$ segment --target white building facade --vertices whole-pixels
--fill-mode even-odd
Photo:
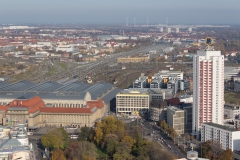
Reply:
[[[193,56],[193,125],[192,130],[193,128],[193,134],[199,138],[199,132],[203,123],[207,122],[211,122],[219,124],[223,124],[224,114],[224,57],[220,51],[210,51],[197,51],[197,55]]]
[[[228,127],[213,123],[209,122],[208,123],[204,123],[202,126],[201,133],[201,141],[204,142],[208,141],[209,140],[213,143],[217,143],[221,148],[225,150],[227,149],[231,149],[232,151],[237,150],[239,150],[240,146],[240,131],[237,130],[232,128],[228,128]]]
[[[143,114],[148,113],[150,105],[150,102],[153,100],[158,100],[163,101],[165,98],[165,92],[158,89],[138,88],[128,88],[130,89],[125,89],[120,92],[116,95],[116,113],[121,114],[128,114],[139,113]]]

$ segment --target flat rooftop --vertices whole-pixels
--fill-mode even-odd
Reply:
[[[226,126],[220,125],[215,123],[209,122],[208,122],[204,123],[204,124],[218,128],[232,132],[237,131],[238,131],[238,130],[234,128],[230,128]]]
[[[156,88],[128,88],[130,89],[125,89],[118,93],[123,94],[160,94],[165,92],[160,89]]]

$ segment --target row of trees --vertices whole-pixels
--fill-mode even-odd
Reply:
[[[134,122],[129,126],[124,125],[123,121],[118,120],[111,116],[107,116],[103,121],[97,123],[95,128],[91,129],[87,127],[82,127],[78,140],[67,140],[64,129],[56,129],[51,131],[45,135],[42,136],[41,140],[44,147],[48,147],[52,150],[52,154],[51,159],[54,160],[88,160],[103,159],[126,160],[134,160],[132,159],[141,160],[159,160],[157,159],[171,160],[175,158],[175,157],[162,149],[159,144],[145,140],[143,138],[141,134],[141,127]]]
[[[223,151],[219,149],[219,147],[214,146],[211,141],[207,141],[203,143],[202,142],[201,148],[199,150],[199,156],[200,154],[203,158],[207,158],[211,160],[233,160],[233,152],[229,149]]]
[[[166,132],[164,133],[168,133],[170,137],[174,140],[175,137],[178,136],[176,132],[173,127],[169,127],[165,120],[163,120],[159,122],[160,127]],[[181,135],[183,139],[184,138],[187,142],[189,140],[193,140],[194,138],[194,136],[190,136],[187,132],[185,134]]]

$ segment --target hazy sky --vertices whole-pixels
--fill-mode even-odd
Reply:
[[[136,17],[136,24],[147,24],[147,17],[149,17],[149,24],[158,23],[165,23],[167,16],[169,24],[240,24],[240,0],[165,0],[0,0],[0,23],[50,23],[54,24],[59,23],[97,24],[126,24],[126,17],[128,17],[128,23],[133,25],[134,17]]]

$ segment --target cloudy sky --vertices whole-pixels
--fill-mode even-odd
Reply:
[[[22,24],[26,23],[45,24],[59,24],[64,23],[75,24],[73,23],[82,24],[126,24],[126,17],[128,17],[128,23],[133,25],[134,17],[136,17],[136,24],[146,24],[148,19],[150,24],[165,23],[167,16],[169,24],[240,24],[240,0],[185,0],[0,0],[0,23],[5,23]]]

